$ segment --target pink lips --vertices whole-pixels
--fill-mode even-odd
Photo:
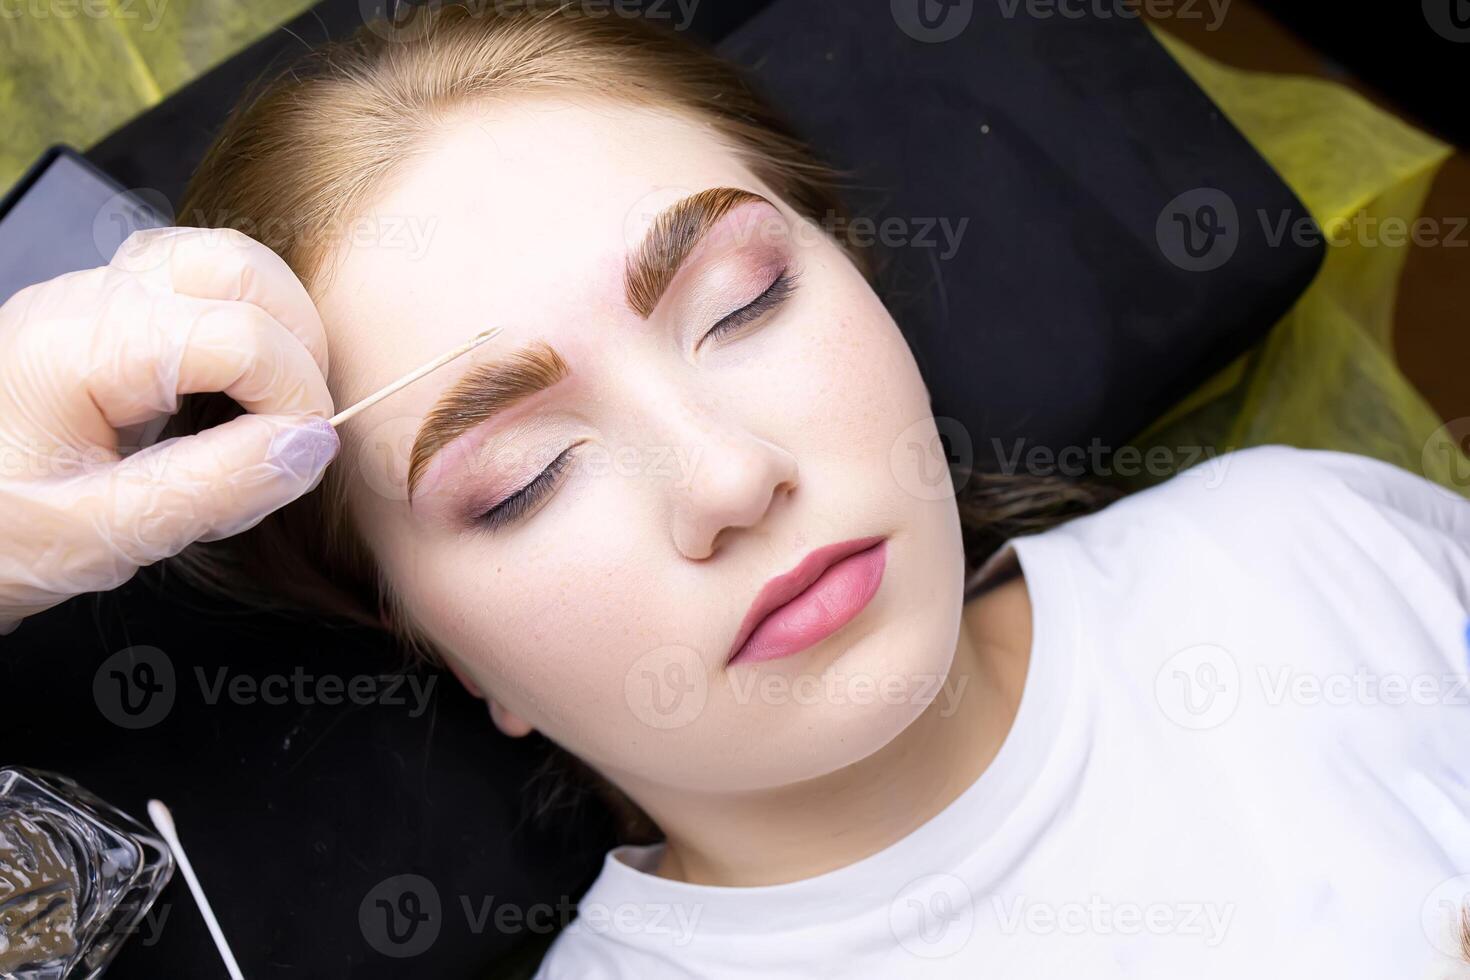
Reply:
[[[859,614],[879,588],[886,561],[886,542],[884,536],[873,536],[825,546],[810,553],[794,569],[769,581],[757,596],[740,627],[727,664],[752,663],[783,657],[804,650],[834,633]]]

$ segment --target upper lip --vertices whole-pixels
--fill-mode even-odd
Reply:
[[[763,619],[776,609],[793,599],[818,579],[828,568],[849,556],[876,545],[884,536],[876,535],[827,545],[810,552],[793,569],[769,580],[756,597],[743,620],[727,656],[727,662],[736,655]]]

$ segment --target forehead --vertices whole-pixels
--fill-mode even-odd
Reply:
[[[773,196],[710,131],[672,113],[538,96],[466,108],[449,121],[412,161],[403,166],[370,209],[347,224],[327,282],[314,292],[327,330],[331,354],[330,386],[338,411],[492,325],[505,328],[493,342],[363,413],[383,416],[427,407],[435,394],[476,357],[507,351],[535,337],[565,337],[570,324],[583,333],[634,329],[641,320],[627,305],[622,280],[626,256],[660,209],[697,190],[726,184]]]

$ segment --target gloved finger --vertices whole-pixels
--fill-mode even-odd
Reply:
[[[290,266],[272,249],[243,233],[231,228],[169,227],[134,231],[114,254],[110,266],[139,274],[179,294],[205,299],[246,302],[260,307],[298,338],[317,362],[321,375],[329,376],[328,344],[320,315],[307,290]]]
[[[173,322],[182,325],[192,320],[180,365],[176,391],[180,393],[222,391],[250,412],[292,416],[309,414],[329,418],[335,411],[325,378],[310,355],[289,330],[259,306],[238,302],[204,301],[180,296],[176,301],[181,311],[196,310],[191,316],[178,316]]]
[[[166,293],[152,295],[149,315],[139,316],[136,304],[122,303],[104,309],[81,383],[110,426],[121,427],[176,410],[180,393],[223,391],[249,411],[263,414],[332,416],[333,400],[315,360],[295,336],[262,308],[249,303],[206,300]]]
[[[98,530],[114,553],[132,565],[143,566],[176,554],[196,540],[218,540],[251,528],[269,514],[315,488],[340,447],[335,431],[323,419],[245,414],[199,433],[167,439],[92,474],[77,507],[81,512],[104,514]]]

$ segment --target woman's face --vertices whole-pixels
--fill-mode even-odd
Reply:
[[[366,411],[343,427],[349,510],[414,621],[511,734],[536,728],[622,785],[706,791],[773,787],[824,774],[870,754],[902,730],[937,692],[954,652],[962,607],[962,539],[924,384],[897,324],[833,239],[799,217],[704,128],[669,114],[537,97],[467,110],[396,177],[333,260],[335,272],[314,289],[332,344],[331,391],[339,410],[491,326],[503,328],[493,339]],[[854,619],[816,644],[773,661],[726,664],[736,633],[761,588],[821,546],[875,535],[885,538],[886,565],[876,592]],[[716,187],[754,194],[711,223],[690,217],[678,268],[647,271],[630,294],[624,275],[659,210]],[[459,425],[435,406],[463,386],[462,377],[509,366],[513,374],[466,388],[470,423]],[[447,441],[420,466],[410,504],[407,484],[415,440],[448,421]],[[529,496],[482,517],[533,480]]]

